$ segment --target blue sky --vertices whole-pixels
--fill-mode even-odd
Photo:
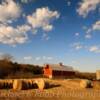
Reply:
[[[39,65],[46,63],[57,63],[62,62],[67,65],[73,66],[76,70],[85,71],[95,71],[100,68],[100,0],[48,0],[1,0],[0,3],[0,51],[0,55],[7,53],[13,55],[16,61],[20,63],[41,64]]]

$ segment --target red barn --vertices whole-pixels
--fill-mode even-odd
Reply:
[[[46,77],[50,78],[55,77],[60,77],[58,78],[63,77],[68,77],[76,75],[75,74],[75,72],[72,67],[63,65],[64,64],[60,63],[58,64],[45,64],[43,70],[45,78]]]

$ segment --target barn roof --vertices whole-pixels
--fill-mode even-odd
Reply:
[[[56,64],[46,64],[44,65],[48,65],[53,69],[51,70],[63,71],[74,71],[73,67],[64,65]]]

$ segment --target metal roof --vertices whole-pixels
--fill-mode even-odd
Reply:
[[[46,64],[44,65],[49,65],[50,68],[52,68],[52,70],[63,71],[74,71],[73,67],[64,65],[61,66],[60,64]]]

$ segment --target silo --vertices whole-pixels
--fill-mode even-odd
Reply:
[[[96,79],[99,80],[100,80],[100,70],[97,70],[96,73]]]

